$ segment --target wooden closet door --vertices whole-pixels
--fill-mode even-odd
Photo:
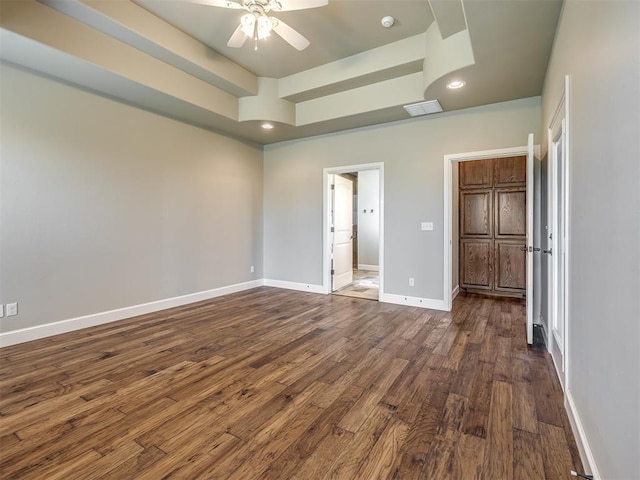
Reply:
[[[495,231],[494,264],[495,277],[494,289],[499,292],[522,294],[526,289],[526,188],[495,188]]]
[[[520,156],[465,162],[460,163],[459,188],[460,245],[459,254],[460,261],[459,280],[461,288],[493,295],[514,296],[524,295],[526,287],[526,157]]]

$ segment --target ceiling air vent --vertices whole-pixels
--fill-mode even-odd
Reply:
[[[431,101],[426,101],[408,105],[405,105],[404,108],[411,116],[418,116],[436,113],[444,111],[441,106],[437,100],[429,100]]]

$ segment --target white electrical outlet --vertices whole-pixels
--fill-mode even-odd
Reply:
[[[414,278],[410,277],[412,278],[409,278],[409,286],[413,287],[415,282],[414,283]]]
[[[14,316],[18,314],[18,304],[16,303],[8,303],[10,304],[6,304],[6,316]]]
[[[255,272],[255,270],[254,266],[251,266],[250,268],[250,272],[253,273]]]
[[[0,304],[0,318],[4,317],[4,305]]]

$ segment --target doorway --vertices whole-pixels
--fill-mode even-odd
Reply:
[[[323,288],[326,293],[365,299],[378,300],[383,296],[383,264],[382,247],[384,235],[383,216],[383,163],[359,165],[324,169],[324,197]]]
[[[458,180],[459,204],[457,213],[459,220],[458,279],[459,291],[467,293],[479,293],[485,295],[499,297],[526,298],[526,261],[527,253],[526,238],[527,168],[525,155],[457,162],[453,167],[458,167]]]
[[[458,173],[457,165],[462,162],[491,159],[502,159],[511,157],[526,156],[526,238],[517,248],[526,255],[526,302],[527,306],[526,325],[527,340],[528,344],[533,344],[534,292],[534,271],[539,272],[539,257],[534,263],[534,252],[540,250],[533,247],[534,235],[533,223],[534,215],[534,201],[533,197],[534,189],[534,156],[539,158],[539,147],[533,145],[533,135],[530,133],[527,146],[457,154],[445,155],[444,160],[444,215],[446,227],[444,233],[444,247],[443,302],[446,310],[451,310],[453,298],[457,295],[460,288],[460,280],[458,276],[459,240],[458,219],[453,207],[458,201],[457,177]],[[491,252],[487,246],[487,257]],[[493,272],[489,274],[495,280]],[[512,254],[514,250],[510,249]]]

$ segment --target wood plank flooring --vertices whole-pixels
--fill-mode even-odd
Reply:
[[[523,304],[465,295],[456,299],[451,314],[337,296],[325,296],[263,287],[203,302],[15,346],[0,349],[0,477],[7,479],[349,479],[570,479],[570,470],[582,468],[562,402],[562,394],[547,353],[526,347]]]

